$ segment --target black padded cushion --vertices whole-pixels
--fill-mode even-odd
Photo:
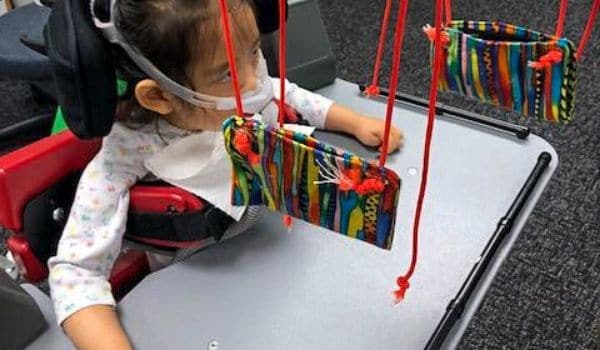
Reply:
[[[257,16],[257,24],[261,33],[266,34],[274,31],[279,28],[279,11],[278,0],[254,0]],[[286,7],[285,12],[286,20],[288,15],[288,5],[286,0]]]
[[[71,131],[80,138],[86,139],[108,135],[111,129],[117,104],[116,77],[111,55],[110,45],[95,27],[92,21],[88,2],[84,0],[57,0],[54,4],[44,33],[57,91],[58,104],[62,107],[65,120]]]

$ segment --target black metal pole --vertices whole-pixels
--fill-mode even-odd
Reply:
[[[425,347],[426,350],[439,349],[445,340],[447,335],[462,314],[466,304],[503,240],[510,232],[516,219],[548,166],[552,158],[550,154],[546,152],[542,152],[539,156],[536,164],[522,188],[505,215],[499,221],[496,229],[483,251],[478,262],[474,265],[467,278],[461,287],[455,298],[451,300],[444,315],[440,321]]]
[[[530,129],[526,127],[510,123],[505,121],[466,111],[453,107],[437,103],[436,106],[436,114],[443,115],[475,123],[503,131],[513,134],[520,139],[526,139],[530,133]],[[394,95],[397,100],[427,108],[430,103],[426,100],[421,98],[398,92]],[[389,96],[389,90],[380,86],[380,96]],[[361,92],[365,92],[366,86],[359,84],[359,89]]]

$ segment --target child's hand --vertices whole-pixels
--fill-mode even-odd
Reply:
[[[347,133],[356,137],[359,141],[368,146],[375,147],[379,146],[378,148],[381,153],[384,138],[385,128],[385,122],[380,119],[364,116],[350,109],[335,103],[329,109],[325,125],[326,130],[341,131]],[[403,134],[396,128],[392,126],[390,130],[390,134],[388,146],[388,154],[398,149],[403,143]]]
[[[382,120],[369,117],[362,117],[357,127],[353,133],[355,137],[365,145],[375,147],[379,146],[377,151],[381,152],[385,133],[385,122]],[[403,143],[403,135],[400,130],[391,125],[387,152],[389,154],[401,147]]]

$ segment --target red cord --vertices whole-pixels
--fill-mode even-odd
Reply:
[[[360,195],[365,195],[375,193],[382,193],[385,188],[385,184],[380,179],[370,178],[363,181],[363,182],[355,186],[354,190]]]
[[[538,61],[530,61],[527,66],[537,70],[550,68],[553,65],[561,62],[563,58],[563,53],[559,50],[551,50],[539,58]]]
[[[449,25],[452,20],[452,13],[451,0],[445,0],[445,22],[447,26]]]
[[[435,41],[436,27],[424,26],[423,31],[431,42],[433,43]],[[448,33],[449,32],[444,31],[443,30],[441,39],[442,41],[442,47],[447,48],[450,42],[450,37]]]
[[[233,87],[235,95],[237,112],[239,117],[243,117],[244,115],[241,97],[241,94],[238,76],[236,67],[235,54],[232,41],[229,22],[229,11],[227,7],[227,0],[219,0],[219,4],[225,41],[228,60],[232,82]]]
[[[279,0],[279,69],[280,87],[279,110],[279,114],[278,119],[280,128],[283,128],[285,121],[286,108],[285,101],[285,88],[286,66],[286,12],[285,14],[286,6],[286,0]],[[290,215],[287,214],[283,216],[283,225],[291,231],[293,221]]]
[[[383,167],[386,164],[392,116],[394,108],[400,67],[400,63],[404,33],[404,29],[406,21],[408,4],[408,0],[401,0],[398,15],[396,22],[393,53],[393,59],[389,90],[386,113],[384,137],[380,156],[379,165]]]
[[[595,0],[592,6],[588,20],[585,29],[575,56],[576,60],[579,60],[591,35],[594,23],[598,12],[600,8],[600,0]]]
[[[433,71],[430,85],[429,110],[426,131],[421,180],[416,209],[413,226],[413,238],[412,257],[409,269],[405,274],[397,279],[398,289],[394,293],[396,303],[402,300],[406,291],[409,287],[409,280],[415,271],[417,259],[418,247],[418,236],[422,209],[426,191],[428,177],[429,167],[430,150],[436,109],[437,89],[441,69],[442,57],[442,44],[441,40],[442,28],[442,24],[443,0],[436,0],[435,25],[436,29],[435,44],[435,55]]]
[[[384,52],[385,44],[388,28],[389,18],[392,6],[392,0],[387,0],[385,6],[378,46],[376,56],[372,81],[371,85],[365,90],[365,94],[369,96],[375,96],[379,94],[379,75],[382,57]]]
[[[563,34],[564,24],[565,23],[568,0],[561,0],[559,15],[555,32],[555,36],[560,38]]]
[[[433,71],[430,87],[429,110],[426,130],[422,169],[422,173],[413,226],[413,239],[412,256],[409,269],[403,276],[398,277],[397,281],[398,289],[394,292],[395,302],[397,303],[401,301],[410,285],[409,281],[415,270],[418,254],[418,236],[423,205],[427,186],[431,145],[435,117],[437,94],[438,90],[437,88],[441,69],[442,57],[442,14],[444,10],[444,1],[446,6],[446,19],[450,19],[450,12],[449,10],[450,0],[440,0],[436,0],[435,25],[435,55]],[[595,0],[587,23],[586,28],[576,55],[577,60],[579,58],[590,36],[595,18],[600,7],[600,0]],[[566,4],[561,4],[561,15],[559,15],[559,21],[556,32],[562,34],[562,23],[564,23],[563,12],[566,13]],[[395,91],[390,90],[390,96],[395,96]]]
[[[292,219],[293,218],[289,215],[287,214],[283,216],[283,223],[285,227],[289,230],[291,230],[293,222]]]
[[[279,72],[280,82],[279,115],[279,123],[280,127],[283,127],[285,120],[285,88],[286,66],[286,31],[285,10],[286,0],[279,0]]]
[[[242,132],[235,133],[233,143],[234,141],[235,148],[241,155],[247,157],[249,163],[253,166],[260,164],[260,159],[259,155],[252,150],[252,144],[249,136]]]
[[[242,132],[236,132],[234,138],[233,143],[234,141],[235,148],[241,155],[246,156],[247,156],[252,153],[252,145],[250,139],[248,135]]]

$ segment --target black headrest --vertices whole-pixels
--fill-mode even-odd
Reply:
[[[110,45],[93,23],[88,0],[55,0],[44,34],[49,58],[53,68],[53,76],[56,84],[58,101],[69,129],[80,138],[87,139],[105,136],[110,132],[114,119],[117,102],[117,80]],[[268,33],[278,29],[278,0],[254,0],[256,6],[258,27],[261,33]]]
[[[53,3],[52,11],[44,32],[48,55],[52,65],[54,78],[57,89],[58,102],[62,108],[66,123],[69,127],[78,137],[86,139],[107,135],[110,131],[115,113],[117,101],[115,71],[112,62],[110,45],[96,29],[92,21],[88,2],[84,0],[58,0]]]
[[[260,31],[263,34],[271,33],[279,28],[279,8],[277,0],[254,0],[255,5],[257,14],[257,24]],[[288,5],[286,0],[286,4],[285,15],[287,20],[288,14]]]

